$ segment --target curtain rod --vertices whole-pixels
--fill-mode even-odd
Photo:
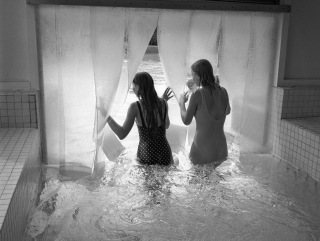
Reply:
[[[175,9],[198,10],[214,10],[237,11],[247,11],[270,12],[287,12],[287,13],[291,11],[291,6],[287,5],[272,5],[262,4],[240,3],[232,3],[205,1],[186,1],[180,0],[176,1],[156,0],[155,1],[151,0],[26,0],[26,3],[30,5],[40,5],[44,4],[49,5],[62,5],[85,6],[102,6],[113,7],[136,8],[145,8],[168,9]]]

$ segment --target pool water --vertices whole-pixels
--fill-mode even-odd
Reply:
[[[134,150],[127,149],[116,162],[108,162],[104,172],[94,176],[88,176],[76,181],[63,181],[57,170],[50,168],[46,169],[46,181],[37,210],[28,224],[28,234],[38,240],[47,241],[85,240],[233,240],[281,240],[296,241],[320,239],[320,189],[318,184],[303,173],[276,159],[269,155],[248,155],[240,157],[235,145],[230,151],[230,158],[215,170],[211,165],[201,166],[191,166],[184,153],[179,153],[180,163],[178,167],[140,166],[134,162]]]
[[[215,169],[212,165],[194,166],[189,162],[187,150],[179,149],[172,150],[179,158],[179,165],[170,167],[150,166],[142,166],[134,162],[138,143],[138,133],[135,125],[123,143],[126,148],[116,162],[107,162],[104,170],[91,176],[86,176],[76,181],[71,181],[55,168],[51,167],[44,168],[45,183],[36,211],[29,221],[27,231],[29,236],[40,241],[85,241],[96,240],[133,241],[202,240],[206,241],[219,240],[268,240],[291,241],[320,240],[320,185],[303,172],[298,171],[286,163],[270,155],[240,154],[236,143],[231,143],[228,160]],[[155,79],[156,88],[159,94],[165,89],[162,70],[158,57],[146,55],[139,71],[148,70]],[[123,122],[129,104],[136,99],[133,93],[129,92],[127,100],[122,109],[114,114],[114,119],[120,123]],[[178,106],[173,98],[169,103],[169,107],[176,113]],[[171,116],[174,122],[179,120],[177,116]]]

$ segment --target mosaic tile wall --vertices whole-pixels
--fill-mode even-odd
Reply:
[[[274,101],[273,102],[273,108],[274,106],[272,113],[272,126],[273,146],[273,154],[276,155],[275,151],[278,147],[279,141],[278,142],[279,136],[278,134],[280,130],[281,117],[282,113],[283,95],[284,91],[283,89],[274,87],[273,89],[274,89],[272,97]]]
[[[291,164],[297,168],[305,171],[316,180],[320,182],[320,113],[318,113],[318,101],[319,96],[315,96],[314,93],[318,94],[318,89],[308,90],[303,90],[301,102],[303,103],[303,107],[306,111],[299,112],[300,107],[294,110],[295,114],[292,114],[291,109],[297,107],[289,107],[288,103],[293,103],[297,102],[299,107],[300,100],[299,102],[295,100],[295,95],[290,95],[293,93],[297,93],[300,99],[300,90],[296,91],[291,89],[285,89],[277,88],[276,105],[277,106],[274,120],[275,126],[273,146],[273,151],[274,155]],[[311,94],[307,99],[313,99],[313,101],[303,101],[307,93]],[[303,118],[297,118],[300,114],[304,115]],[[311,104],[310,108],[308,107],[306,103]],[[288,107],[291,113],[289,116]]]
[[[290,118],[311,117],[315,117],[320,116],[320,87],[313,87],[315,88],[306,89],[288,88],[284,89],[283,97],[283,101],[282,118],[285,119]]]
[[[271,150],[272,151],[274,147],[273,142],[274,144],[278,123],[280,119],[281,113],[279,113],[279,109],[277,105],[279,101],[277,100],[277,96],[278,92],[276,87],[274,87],[271,92],[271,101],[270,106],[271,104],[271,110],[269,115],[270,117],[268,123],[267,121],[268,128],[268,132],[269,136],[267,138],[268,145],[270,146]]]
[[[0,92],[0,128],[38,128],[38,122],[37,103],[38,103],[37,98],[37,92],[17,91],[10,91],[6,92]]]
[[[0,131],[0,241],[20,241],[24,240],[25,231],[28,217],[30,212],[34,210],[40,189],[41,175],[41,147],[39,129],[21,128],[2,128]]]

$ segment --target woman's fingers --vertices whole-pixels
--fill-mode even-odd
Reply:
[[[184,103],[187,102],[189,96],[188,95],[188,91],[184,92],[182,95],[183,101]]]
[[[171,95],[172,93],[172,91],[170,87],[167,87],[165,91],[165,92],[167,95]]]
[[[165,91],[164,90],[163,98],[166,100],[168,100],[172,98],[173,97],[173,93],[170,87],[167,87]]]
[[[180,104],[184,104],[187,100],[187,97],[185,92],[181,94],[179,98],[179,102]]]

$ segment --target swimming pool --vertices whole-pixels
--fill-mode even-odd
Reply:
[[[48,168],[46,185],[41,195],[41,201],[28,226],[29,234],[39,240],[142,240],[292,240],[320,240],[320,189],[316,182],[282,162],[267,155],[249,155],[239,158],[237,149],[233,147],[228,160],[215,170],[209,165],[202,167],[192,167],[180,152],[180,166],[167,168],[155,166],[145,167],[137,165],[132,160],[134,156],[135,148],[127,149],[117,162],[107,162],[105,172],[93,177],[89,176],[74,182],[61,180],[56,170]]]
[[[134,160],[138,143],[138,133],[135,126],[123,143],[126,149],[116,162],[108,162],[104,171],[94,176],[88,176],[73,182],[67,180],[54,168],[45,169],[45,186],[41,194],[39,205],[28,225],[28,232],[30,236],[42,241],[91,240],[158,240],[282,240],[287,241],[320,240],[320,191],[319,184],[302,172],[296,170],[287,164],[269,155],[241,155],[235,142],[229,149],[229,159],[216,169],[209,165],[200,167],[191,165],[184,150],[173,150],[179,157],[180,162],[178,167],[140,166]],[[157,92],[161,94],[165,86],[157,57],[146,55],[139,71],[147,70],[154,76]],[[115,119],[119,122],[123,121],[129,103],[136,100],[134,94],[130,92],[123,108],[115,114]],[[171,111],[176,112],[178,107],[174,100],[170,100],[169,105]]]

